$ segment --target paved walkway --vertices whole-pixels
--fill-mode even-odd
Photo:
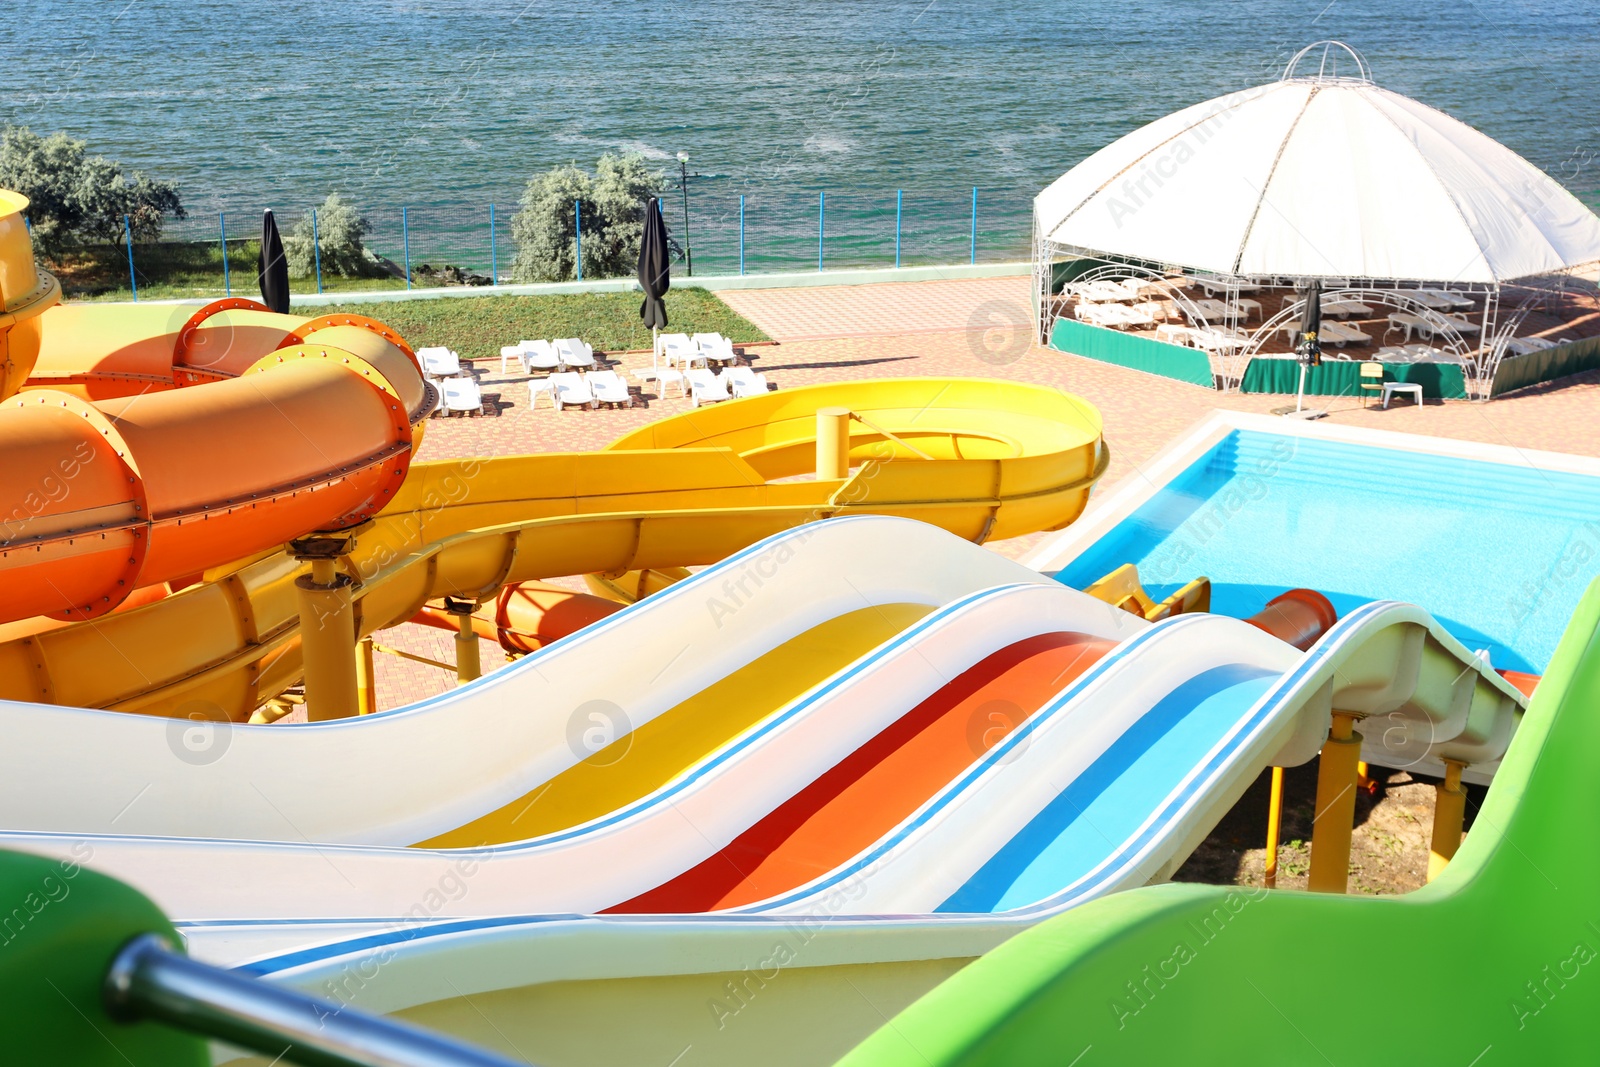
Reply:
[[[778,341],[938,332],[984,330],[997,326],[1026,325],[1031,315],[1029,288],[1032,281],[1023,277],[781,289],[722,291],[719,297]]]
[[[952,376],[997,377],[1049,385],[1084,397],[1100,409],[1113,458],[1101,489],[1137,473],[1159,449],[1214,408],[1264,412],[1285,402],[1278,396],[1226,394],[1055,351],[1033,344],[1028,323],[1027,278],[735,292],[722,295],[778,339],[776,344],[749,347],[754,365],[780,388],[881,376]],[[1402,400],[1386,411],[1355,398],[1317,398],[1334,423],[1440,436],[1531,449],[1600,455],[1600,373],[1592,372],[1486,404],[1433,401],[1419,409]],[[596,448],[646,422],[688,410],[688,401],[643,394],[647,406],[611,411],[529,411],[525,383],[500,377],[497,361],[478,365],[483,390],[499,396],[499,417],[429,421],[418,460]],[[383,656],[378,678],[385,707],[448,689],[452,675]],[[450,660],[450,635],[408,626],[385,632],[385,643]],[[1045,534],[991,544],[992,548],[1014,558],[1027,553]],[[626,368],[649,364],[647,353],[622,356]],[[486,646],[484,665],[501,662]]]

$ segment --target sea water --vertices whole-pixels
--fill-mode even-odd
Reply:
[[[740,194],[746,197],[747,270],[816,269],[819,191],[826,191],[826,266],[893,264],[896,189],[904,189],[902,262],[964,262],[972,252],[972,187],[978,187],[977,254],[980,261],[1027,257],[1031,197],[1058,175],[1116,137],[1180,107],[1276,78],[1291,53],[1316,39],[1343,38],[1365,54],[1379,83],[1449,112],[1510,146],[1600,206],[1600,142],[1591,95],[1600,31],[1592,0],[1479,4],[1369,0],[1182,2],[1084,0],[1003,5],[967,0],[793,0],[624,3],[620,0],[468,0],[224,3],[213,0],[37,0],[13,6],[0,24],[0,118],[42,131],[65,130],[111,158],[178,182],[193,217],[170,234],[210,240],[223,210],[246,236],[264,206],[288,223],[336,189],[350,195],[374,223],[373,247],[399,258],[402,206],[409,206],[412,262],[441,258],[482,268],[489,264],[488,205],[497,204],[500,267],[512,254],[508,219],[530,174],[569,161],[589,166],[602,151],[637,151],[677,179],[679,150],[689,152],[688,233],[698,272],[737,270]],[[674,188],[667,217],[676,237],[685,229],[682,192]]]

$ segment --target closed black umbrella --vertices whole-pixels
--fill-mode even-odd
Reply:
[[[1299,384],[1296,411],[1303,409],[1304,386],[1308,370],[1319,366],[1321,361],[1321,351],[1319,338],[1321,314],[1321,288],[1319,282],[1313,280],[1305,291],[1303,312],[1296,351],[1300,365]]]
[[[653,197],[647,202],[638,263],[638,279],[645,296],[640,312],[642,321],[652,329],[652,350],[654,367],[657,353],[656,336],[659,330],[669,324],[663,299],[670,287],[669,251],[667,233],[658,198]]]
[[[288,269],[281,237],[272,210],[264,211],[258,275],[259,286],[263,301],[272,311],[282,314],[289,312],[290,301]]]

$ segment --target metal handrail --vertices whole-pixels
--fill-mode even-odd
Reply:
[[[129,942],[114,958],[103,985],[103,999],[108,1013],[120,1023],[154,1019],[196,1034],[304,1067],[524,1067],[517,1062],[408,1024],[370,1014],[199,962],[174,951],[164,937],[147,933]]]

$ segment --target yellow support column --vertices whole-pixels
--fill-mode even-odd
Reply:
[[[841,480],[849,477],[850,433],[851,411],[847,408],[839,407],[824,407],[817,410],[816,457],[816,476],[818,480]]]
[[[1281,828],[1281,819],[1284,773],[1284,768],[1277,766],[1272,766],[1264,878],[1264,887],[1269,888],[1276,888],[1278,869],[1278,853]]]
[[[358,641],[357,655],[358,714],[365,715],[374,713],[377,709],[377,702],[374,660],[373,640],[370,635]]]
[[[357,715],[359,707],[351,578],[336,570],[336,557],[344,552],[349,539],[332,538],[301,541],[291,545],[299,559],[310,559],[312,573],[295,579],[300,621],[301,648],[308,719],[322,721]]]
[[[1318,892],[1343,893],[1347,890],[1357,782],[1357,773],[1362,737],[1353,731],[1358,716],[1352,713],[1334,710],[1330,734],[1322,749],[1320,760],[1309,874],[1307,889]]]
[[[1436,787],[1436,806],[1434,816],[1427,877],[1430,882],[1443,871],[1458,850],[1462,838],[1465,810],[1466,794],[1460,780],[1465,764],[1453,760],[1445,759],[1446,779]]]
[[[482,676],[480,651],[478,639],[473,627],[473,614],[476,609],[475,602],[446,597],[445,602],[446,610],[457,618],[458,630],[455,636],[456,666],[458,684],[465,684]]]

